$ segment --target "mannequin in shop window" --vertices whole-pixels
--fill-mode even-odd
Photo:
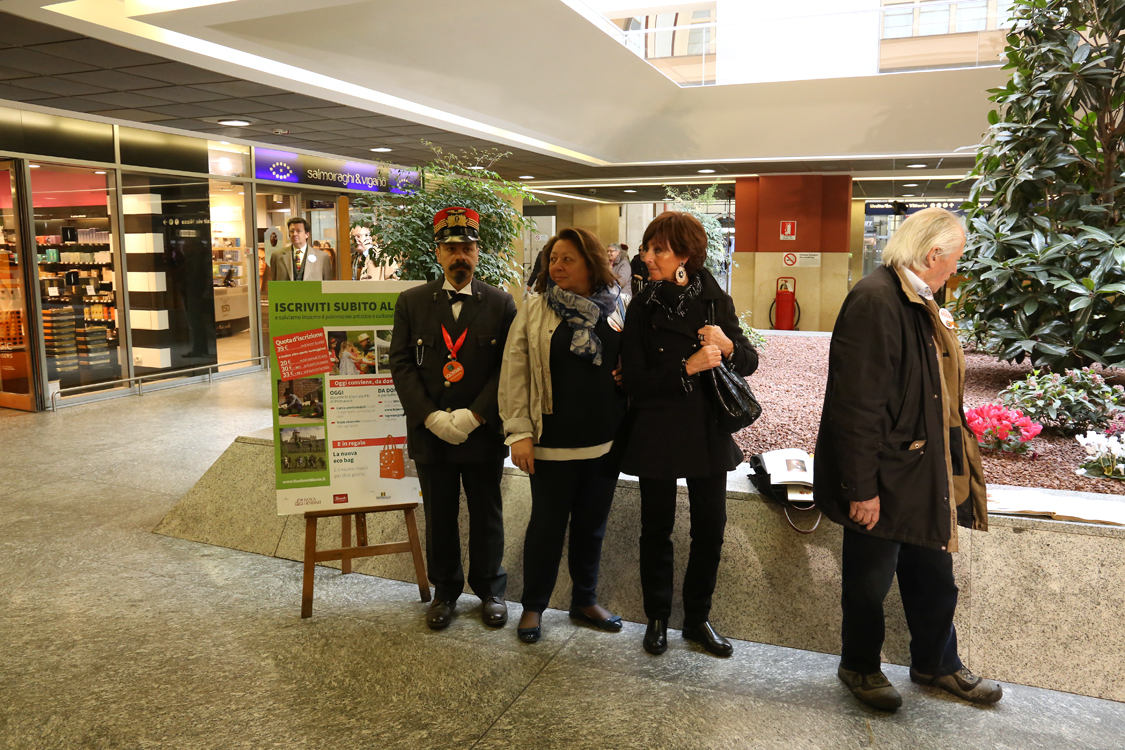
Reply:
[[[302,280],[312,280],[319,281],[336,279],[331,255],[309,244],[309,227],[306,219],[295,217],[286,222],[291,244],[271,254],[269,263],[271,272],[271,280],[283,281]]]

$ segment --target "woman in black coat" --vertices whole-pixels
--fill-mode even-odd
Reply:
[[[709,651],[722,657],[732,654],[732,645],[711,627],[709,617],[726,521],[726,477],[742,460],[742,453],[730,435],[717,425],[713,397],[705,380],[706,372],[726,359],[740,375],[750,376],[758,365],[757,353],[741,331],[732,300],[703,266],[708,238],[700,222],[688,213],[664,212],[647,227],[641,252],[652,280],[633,301],[628,310],[622,344],[622,363],[625,385],[631,400],[628,436],[623,454],[622,471],[640,478],[642,521],[640,548],[641,574],[648,628],[643,643],[647,652],[661,655],[667,648],[667,624],[672,610],[673,550],[671,539],[675,516],[678,478],[687,478],[692,540],[683,589],[685,638],[699,642]]]

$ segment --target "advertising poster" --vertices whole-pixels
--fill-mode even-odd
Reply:
[[[273,282],[269,286],[269,320],[277,501],[279,516],[317,510],[353,508],[420,500],[419,482],[406,446],[406,420],[390,375],[388,354],[393,323],[393,311],[399,293],[422,282],[381,281]]]

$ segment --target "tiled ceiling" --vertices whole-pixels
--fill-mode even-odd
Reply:
[[[873,159],[592,167],[488,141],[248,81],[135,51],[0,11],[0,99],[225,137],[362,159],[384,160],[408,166],[423,164],[433,155],[421,142],[427,140],[447,151],[500,149],[512,153],[493,168],[510,180],[525,174],[554,182],[611,178],[622,180],[666,177],[672,175],[698,178],[698,170],[712,168],[716,178],[745,173],[830,172],[857,174],[905,167],[903,160]],[[635,186],[636,194],[623,194],[624,187],[598,189],[601,197],[614,200],[663,200],[664,188]],[[950,158],[910,159],[947,172],[971,169],[972,156]],[[857,183],[858,197],[885,197],[886,183]],[[218,120],[236,116],[251,121],[251,126],[235,128],[218,125]],[[372,154],[373,147],[391,148],[390,153]],[[587,187],[575,194],[589,195]]]

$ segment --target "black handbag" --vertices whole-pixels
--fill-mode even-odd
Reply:
[[[732,366],[724,356],[720,365],[706,371],[705,379],[716,402],[717,423],[722,430],[733,434],[751,425],[760,417],[762,409],[747,383],[746,379],[733,370]],[[714,325],[714,301],[709,304],[708,325]]]

